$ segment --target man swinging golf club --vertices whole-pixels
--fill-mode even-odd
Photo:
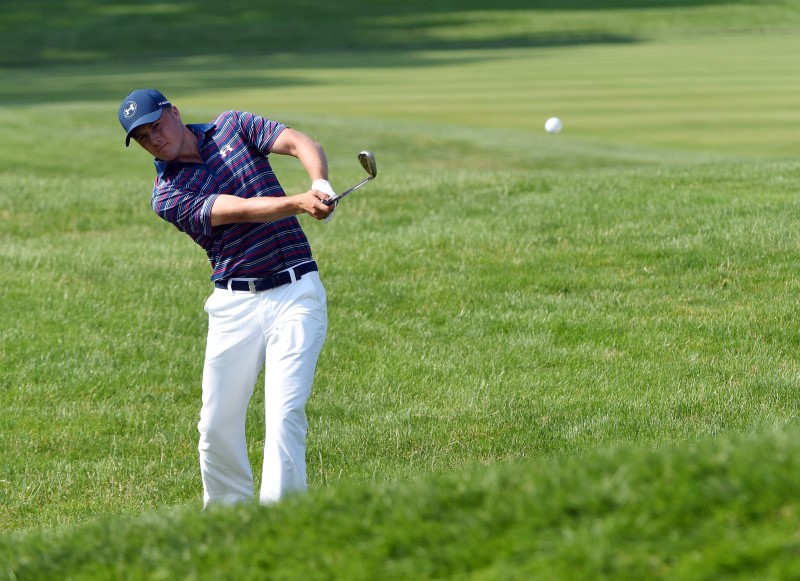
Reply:
[[[245,501],[254,497],[254,481],[245,438],[245,413],[261,369],[265,372],[265,438],[260,503],[276,502],[287,493],[307,489],[305,455],[307,424],[305,406],[310,395],[315,369],[327,332],[326,294],[307,239],[296,217],[303,212],[321,221],[336,208],[323,202],[336,194],[328,182],[326,153],[316,141],[278,122],[254,114],[232,110],[221,113],[212,123],[185,125],[178,109],[158,90],[146,89],[130,92],[118,109],[119,120],[126,133],[126,147],[131,138],[155,158],[156,175],[151,204],[157,214],[190,236],[208,255],[215,289],[205,304],[209,324],[202,383],[202,404],[198,426],[200,468],[204,492],[204,505]],[[296,156],[308,173],[313,186],[307,192],[286,196],[271,166],[268,154]],[[190,282],[176,270],[169,291],[179,293]]]

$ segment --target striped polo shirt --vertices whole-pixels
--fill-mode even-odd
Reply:
[[[199,151],[204,163],[165,162],[155,159],[156,177],[152,198],[152,207],[159,216],[187,234],[206,251],[212,268],[211,281],[233,278],[259,278],[269,276],[287,268],[312,259],[311,248],[296,216],[268,223],[240,223],[211,227],[211,208],[218,195],[227,194],[245,198],[269,196],[282,198],[285,194],[268,160],[270,149],[286,125],[246,112],[226,111],[210,124],[187,125],[198,137]]]

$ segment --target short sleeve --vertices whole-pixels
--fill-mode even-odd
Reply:
[[[263,155],[268,155],[281,132],[287,127],[283,124],[251,113],[243,112],[237,112],[238,119],[237,119],[241,132],[247,142],[258,150]]]
[[[153,190],[152,205],[153,209],[160,217],[176,226],[179,230],[189,233],[211,236],[212,232],[211,213],[212,207],[219,194],[211,190],[214,193],[206,193],[202,190],[184,186],[177,187],[168,182],[157,180]]]

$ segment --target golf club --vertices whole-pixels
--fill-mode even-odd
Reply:
[[[374,155],[368,151],[363,151],[358,154],[358,159],[365,171],[370,175],[366,178],[356,185],[337,195],[322,202],[329,206],[336,203],[342,198],[359,188],[377,176],[377,168]]]

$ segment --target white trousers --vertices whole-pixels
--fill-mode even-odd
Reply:
[[[202,385],[202,406],[198,425],[200,467],[204,491],[204,506],[215,502],[232,503],[252,499],[254,495],[254,479],[248,455],[245,433],[246,413],[259,373],[265,370],[265,437],[261,487],[259,499],[262,504],[278,501],[288,492],[307,490],[305,457],[307,425],[305,407],[311,392],[315,369],[327,332],[326,294],[317,272],[311,272],[291,284],[256,293],[215,289],[204,307],[210,318]]]

